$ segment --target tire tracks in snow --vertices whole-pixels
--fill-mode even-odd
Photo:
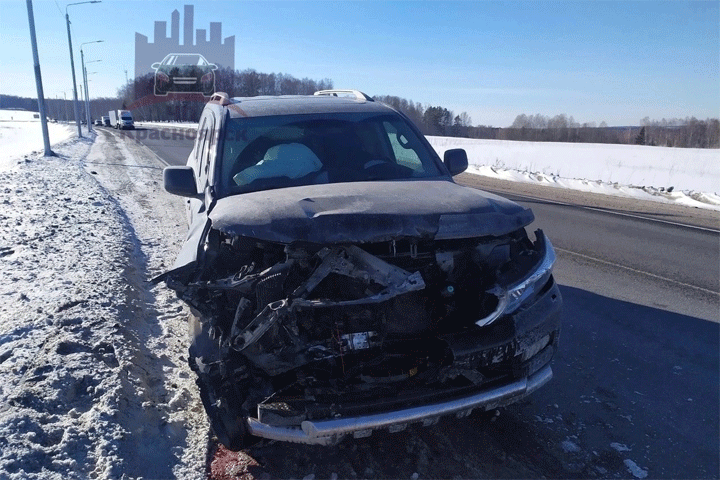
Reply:
[[[148,280],[170,267],[183,237],[184,215],[181,204],[164,192],[160,184],[162,165],[138,145],[110,132],[100,131],[96,142],[86,160],[86,169],[96,174],[99,181],[120,206],[132,243],[123,275],[126,280],[125,301],[120,316],[126,320],[119,328],[126,341],[119,356],[124,360],[121,376],[122,390],[118,419],[128,434],[120,442],[120,451],[124,461],[123,473],[132,477],[167,478],[195,478],[204,474],[208,437],[207,423],[194,382],[194,376],[187,365],[187,311],[168,290],[154,289]]]

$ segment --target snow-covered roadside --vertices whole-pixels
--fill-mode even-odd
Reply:
[[[0,152],[0,170],[4,170],[10,167],[19,156],[33,152],[43,150],[43,142],[41,124],[39,120],[30,121],[0,121],[0,144],[3,148]],[[76,129],[74,125],[54,123],[48,123],[48,135],[52,146],[65,141],[74,136]]]
[[[470,164],[468,173],[510,181],[531,183],[553,187],[690,206],[720,211],[720,152],[715,149],[689,149],[626,145],[508,141],[427,136],[428,140],[441,157],[447,149],[462,148],[466,150]]]
[[[160,184],[161,166],[138,154],[134,145],[109,144],[103,134],[97,139],[75,139],[53,148],[61,157],[47,158],[32,154],[0,173],[0,318],[0,478],[114,478],[120,476],[154,478],[203,478],[208,435],[205,418],[194,384],[194,376],[186,365],[187,335],[186,310],[166,289],[153,289],[147,279],[172,265],[185,229],[182,205],[163,192]]]

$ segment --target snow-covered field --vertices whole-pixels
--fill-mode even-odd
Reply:
[[[44,158],[36,153],[13,159],[0,174],[0,365],[0,478],[16,479],[121,478],[203,478],[207,451],[208,428],[187,361],[187,327],[185,307],[166,289],[152,287],[147,280],[171,266],[186,228],[182,203],[164,192],[160,186],[162,165],[124,141],[112,146],[104,138],[71,139],[53,148],[60,156]]]
[[[27,119],[19,121],[0,121],[0,170],[6,169],[11,164],[12,160],[21,155],[35,151],[42,151],[44,147],[40,120]],[[48,123],[48,133],[51,146],[65,141],[77,133],[75,125]],[[22,116],[27,117],[28,112],[21,112]]]
[[[539,184],[554,187],[684,205],[720,211],[720,151],[716,149],[688,149],[627,145],[533,142],[472,139],[428,136],[427,139],[441,157],[447,149],[462,148],[467,151],[470,166],[467,172],[493,178]],[[197,129],[197,123],[145,122],[138,125],[172,128]]]
[[[627,145],[533,142],[469,139],[431,136],[427,139],[441,157],[446,149],[461,148],[466,150],[470,164],[469,173],[513,181],[530,182],[560,188],[622,196],[720,210],[720,151],[716,149],[688,149]]]

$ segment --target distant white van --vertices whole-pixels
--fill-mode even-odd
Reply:
[[[113,110],[109,112],[109,116],[111,124],[114,128],[119,129],[134,129],[134,120],[132,114],[129,110]]]

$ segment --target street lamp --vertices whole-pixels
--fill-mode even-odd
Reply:
[[[64,100],[63,104],[64,108],[64,118],[65,122],[68,122],[69,120],[67,109],[67,100],[66,91],[62,91],[62,92],[64,95]]]
[[[89,84],[90,80],[89,76],[93,74],[97,74],[99,72],[86,72],[86,81],[87,111],[90,115],[91,114],[89,96]],[[103,60],[99,59],[98,60],[94,60],[86,62],[85,63],[85,69],[87,69],[87,65],[91,63],[100,62]]]
[[[81,2],[71,3],[66,6],[66,20],[68,36],[68,40],[70,53],[71,67],[73,84],[74,102],[74,108],[75,118],[78,130],[78,136],[82,138],[81,130],[80,113],[78,101],[77,85],[74,64],[72,44],[71,38],[70,23],[68,11],[68,7],[70,6],[88,3],[100,3],[102,0],[90,0]]]
[[[92,131],[91,121],[90,117],[89,98],[88,92],[87,77],[86,69],[84,59],[84,55],[82,47],[85,45],[95,43],[100,43],[104,40],[95,40],[97,41],[85,42],[80,45],[82,67],[84,79],[85,91],[86,114],[88,125],[88,132]]]

